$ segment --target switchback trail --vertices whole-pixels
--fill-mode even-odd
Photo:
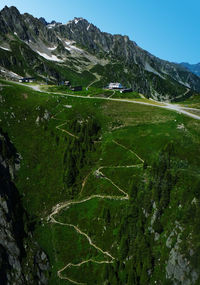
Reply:
[[[83,260],[83,261],[77,264],[69,263],[57,272],[58,277],[63,280],[67,280],[72,283],[82,285],[86,283],[81,283],[74,280],[62,274],[67,268],[74,267],[79,267],[83,265],[88,263],[103,264],[110,264],[114,262],[115,258],[109,252],[104,250],[95,244],[92,240],[87,233],[83,232],[79,227],[73,224],[60,222],[56,219],[56,215],[57,215],[63,210],[69,210],[70,206],[84,203],[94,199],[101,199],[118,200],[120,201],[125,200],[129,200],[129,196],[128,193],[115,184],[111,179],[104,175],[105,174],[101,171],[105,168],[139,168],[143,166],[143,164],[138,164],[123,166],[102,166],[97,169],[94,173],[99,176],[103,179],[107,180],[112,186],[114,186],[121,195],[99,195],[101,194],[92,195],[83,199],[72,200],[61,203],[59,203],[53,207],[52,211],[47,218],[47,222],[51,223],[72,228],[79,234],[86,238],[89,244],[99,252],[105,256],[105,260],[99,261],[92,259]],[[118,144],[122,147],[128,151],[132,152],[142,163],[144,161],[136,153],[119,143],[115,141],[112,142]],[[82,186],[81,193],[82,193],[87,182],[88,177],[90,176],[91,172],[83,180]]]
[[[116,91],[117,90],[114,90],[112,94],[107,98],[109,99],[111,98],[115,95]]]
[[[139,157],[136,153],[126,147],[119,143],[114,140],[113,141],[113,142],[126,150],[127,150],[132,153],[143,163],[144,163],[144,160]]]
[[[100,76],[96,73],[95,72],[96,79],[87,86],[86,89],[87,90],[95,83],[99,81],[100,81],[101,76]]]
[[[66,133],[72,137],[76,138],[77,140],[78,138],[79,137],[66,130],[61,128],[63,126],[67,124],[69,122],[66,122],[58,126],[56,126],[56,130],[57,129],[61,131]]]

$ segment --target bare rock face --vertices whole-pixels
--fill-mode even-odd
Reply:
[[[188,72],[186,68],[178,64],[173,63],[159,59],[148,52],[140,48],[135,42],[130,40],[128,36],[117,35],[113,35],[108,33],[101,32],[97,27],[90,23],[86,20],[82,18],[74,18],[74,20],[69,22],[65,25],[59,25],[55,26],[54,30],[62,36],[74,41],[78,44],[86,49],[90,52],[98,56],[103,56],[111,59],[112,60],[122,60],[125,65],[129,65],[136,64],[139,68],[138,73],[140,70],[140,76],[144,77],[144,71],[148,71],[160,77],[163,78],[167,75],[182,84],[188,87],[192,88],[196,90],[200,90],[200,82],[198,78],[193,74]]]
[[[106,84],[111,81],[118,81],[133,88],[134,90],[144,94],[148,97],[162,100],[167,99],[170,95],[174,97],[185,94],[188,88],[196,91],[200,91],[200,78],[181,65],[162,60],[154,56],[141,48],[127,36],[115,35],[103,32],[95,26],[82,18],[75,18],[66,24],[63,24],[52,21],[49,25],[44,18],[38,19],[27,13],[22,14],[14,7],[6,7],[0,11],[0,40],[8,50],[0,49],[0,66],[9,70],[16,71],[14,67],[21,71],[20,75],[24,76],[31,73],[35,76],[43,76],[47,74],[56,82],[63,76],[60,67],[59,70],[57,64],[70,67],[74,71],[78,70],[71,65],[74,59],[78,60],[81,71],[85,71],[85,64],[82,68],[81,61],[85,60],[83,56],[86,52],[91,60],[90,66],[96,66],[96,62],[103,60],[107,62],[111,71],[108,70],[108,66],[100,65],[99,69],[103,69],[103,74],[99,70],[99,76],[104,78],[102,82]],[[49,65],[47,60],[38,54],[45,54],[47,59],[56,57],[59,61]],[[72,50],[78,50],[79,47],[82,51],[73,58]],[[67,46],[66,42],[73,43],[71,47]],[[120,65],[120,67],[112,68],[116,64]],[[173,93],[178,89],[180,89],[177,94]],[[96,75],[90,70],[89,71]]]
[[[10,32],[16,32],[16,28],[19,35],[23,40],[28,40],[27,30],[23,20],[19,12],[15,7],[10,7],[9,9],[6,5],[5,7],[0,13],[0,21],[1,31],[5,34],[9,33]]]
[[[25,225],[28,224],[28,215],[24,210],[21,203],[20,196],[12,180],[12,176],[15,175],[16,169],[19,165],[19,156],[17,154],[15,149],[9,140],[8,136],[0,130],[0,280],[2,285],[6,284],[10,285],[39,284],[44,285],[48,283],[48,277],[49,263],[48,258],[44,252],[40,249],[39,245],[32,240],[31,231],[25,232]]]
[[[6,5],[5,7],[0,13],[0,23],[1,31],[5,34],[11,33],[15,33],[20,39],[26,42],[32,41],[35,42],[41,39],[42,40],[46,40],[52,42],[57,42],[57,38],[54,33],[53,34],[51,30],[47,29],[45,24],[40,20],[34,17],[27,13],[23,15],[21,15],[17,8],[12,6],[9,9]]]
[[[44,19],[46,18],[41,17],[40,16],[39,21],[45,25],[48,25],[48,22]]]
[[[197,271],[191,267],[190,261],[182,254],[180,250],[180,246],[182,241],[181,238],[181,233],[185,230],[181,226],[176,220],[175,222],[175,226],[169,237],[167,239],[166,243],[166,247],[170,249],[169,256],[169,258],[166,264],[166,278],[171,280],[174,285],[178,285],[179,284],[184,285],[188,285],[197,284],[195,283],[198,279],[199,275]],[[191,257],[194,253],[192,249],[189,249],[189,254]],[[174,240],[175,242],[172,241]]]

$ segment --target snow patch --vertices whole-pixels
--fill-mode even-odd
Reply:
[[[64,48],[70,51],[71,51],[73,50],[78,52],[81,53],[84,51],[82,49],[78,48],[72,44],[76,43],[73,41],[65,41],[66,47]]]
[[[72,105],[63,105],[63,107],[68,108],[72,108]]]
[[[15,78],[19,79],[21,77],[19,75],[11,71],[4,69],[6,68],[3,69],[4,68],[0,69],[0,73],[1,72],[5,74],[6,74],[6,76],[13,78]]]
[[[49,47],[48,49],[52,51],[56,50],[57,48],[57,46],[53,46],[55,47]]]
[[[30,39],[27,41],[23,41],[28,45],[30,44],[28,43],[33,43]]]
[[[186,82],[181,81],[183,80],[178,80],[179,83],[189,88],[191,88],[190,84]]]
[[[83,18],[75,18],[74,20],[75,24],[78,24],[79,21],[83,20]]]
[[[57,57],[54,55],[52,55],[50,56],[44,53],[42,53],[38,51],[36,51],[39,55],[48,60],[53,61],[59,62],[63,62],[63,60],[61,60]]]
[[[10,49],[0,46],[0,48],[7,51],[12,51]]]
[[[65,40],[65,43],[69,45],[75,44],[77,42],[70,40]]]
[[[51,29],[56,26],[56,23],[52,24],[47,25],[47,28],[50,29]]]
[[[87,31],[90,29],[91,25],[90,23],[87,28]]]
[[[9,71],[8,70],[8,74],[14,77],[19,77],[19,75],[13,72]]]

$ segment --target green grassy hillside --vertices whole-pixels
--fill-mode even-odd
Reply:
[[[0,81],[0,125],[10,138],[21,157],[21,166],[14,181],[20,193],[24,208],[32,218],[33,224],[32,236],[47,254],[51,265],[49,285],[80,284],[135,284],[139,285],[156,284],[199,284],[199,266],[200,262],[199,249],[200,233],[199,229],[200,141],[200,122],[175,112],[156,107],[124,102],[108,101],[103,99],[72,97],[34,91],[27,87]],[[109,95],[105,92],[104,97]]]

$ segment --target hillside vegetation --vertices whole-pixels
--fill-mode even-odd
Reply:
[[[47,255],[50,263],[49,285],[64,284],[122,284],[135,285],[158,284],[191,284],[198,285],[200,281],[199,215],[200,211],[199,197],[200,175],[199,171],[200,163],[200,122],[175,112],[156,107],[123,102],[109,101],[94,98],[90,99],[34,91],[27,87],[14,84],[2,80],[0,88],[0,127],[6,132],[21,158],[20,165],[14,183],[20,194],[22,204],[31,219],[31,239],[35,240]]]

